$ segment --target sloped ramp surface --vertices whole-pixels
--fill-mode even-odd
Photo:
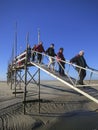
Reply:
[[[88,94],[92,96],[97,99],[98,99],[98,90],[90,86],[83,86],[85,87],[80,87],[79,89],[87,93],[90,93]]]
[[[71,88],[79,93],[83,95],[89,99],[93,101],[98,104],[98,90],[95,89],[89,86],[78,87],[74,86],[75,79],[70,77],[64,76],[60,76],[58,72],[57,71],[55,72],[56,71],[51,71],[47,66],[43,64],[40,64],[33,62],[30,63],[35,66],[45,72],[58,80]],[[73,81],[73,85],[72,83]]]

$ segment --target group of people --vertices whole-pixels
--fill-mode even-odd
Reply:
[[[27,50],[28,56],[28,61],[29,61],[31,57],[33,62],[34,60],[35,62],[35,58],[37,55],[37,61],[38,63],[42,63],[42,57],[43,59],[42,54],[42,53],[46,54],[50,57],[49,58],[48,68],[53,70],[54,72],[55,60],[55,56],[57,60],[59,64],[58,63],[59,67],[59,74],[63,76],[65,75],[64,71],[65,65],[65,60],[63,52],[64,49],[62,48],[60,48],[58,53],[56,54],[54,49],[54,45],[55,44],[51,43],[50,47],[49,47],[45,50],[43,46],[43,44],[44,43],[40,42],[36,45],[36,43],[33,47],[32,49],[28,43],[27,49],[28,51]]]
[[[61,47],[56,55],[54,48],[54,44],[53,43],[50,45],[51,46],[47,48],[47,50],[44,49],[42,41],[41,43],[40,41],[38,45],[34,45],[32,49],[30,47],[29,45],[28,47],[28,51],[29,49],[28,54],[29,59],[31,54],[32,60],[33,61],[35,61],[35,56],[37,56],[37,60],[40,64],[42,61],[42,53],[44,53],[48,55],[49,57],[49,59],[48,68],[54,70],[55,62],[55,56],[58,62],[59,68],[59,74],[63,76],[65,76],[65,73],[64,72],[66,60],[63,53],[64,49],[62,48]],[[75,64],[77,65],[76,70],[78,71],[80,79],[79,79],[78,83],[82,85],[83,85],[83,81],[86,75],[86,70],[84,69],[82,69],[88,67],[88,66],[84,57],[84,52],[83,50],[79,52],[80,53],[75,56],[70,60],[70,64],[76,63]],[[77,67],[80,66],[81,68]],[[30,49],[32,50],[31,52]]]

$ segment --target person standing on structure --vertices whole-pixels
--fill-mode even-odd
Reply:
[[[44,52],[45,53],[44,47],[43,46],[43,42],[39,42],[37,46],[36,45],[36,50],[38,53],[37,52],[37,57],[38,63],[41,63],[42,61],[42,54],[40,54]]]
[[[49,56],[49,61],[48,66],[49,70],[51,65],[52,65],[52,70],[54,70],[55,61],[54,57],[56,56],[54,49],[54,45],[53,42],[47,50],[46,49],[46,54],[50,55]]]
[[[82,50],[79,53],[79,54],[78,54],[70,60],[70,63],[75,63],[77,65],[81,67],[83,67],[83,68],[76,67],[77,72],[78,71],[79,74],[79,77],[80,79],[78,81],[78,83],[82,85],[84,84],[83,81],[86,75],[86,70],[85,69],[87,67],[89,68],[84,57],[84,51]],[[84,68],[84,69],[83,68]]]
[[[32,61],[35,61],[36,51],[36,45],[35,43],[32,49],[32,54],[31,52],[32,56]]]
[[[61,76],[65,76],[64,70],[65,68],[65,60],[66,62],[65,58],[63,54],[64,49],[62,48],[60,48],[58,53],[57,54],[57,59],[59,67],[59,73]]]
[[[29,63],[31,56],[31,48],[29,44],[27,44],[27,60]]]

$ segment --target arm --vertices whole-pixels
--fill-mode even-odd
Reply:
[[[49,50],[49,48],[44,52],[47,54],[48,54]]]
[[[70,63],[76,63],[78,58],[78,55],[74,57],[70,60]]]

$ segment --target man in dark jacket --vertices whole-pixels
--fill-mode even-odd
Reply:
[[[84,56],[83,58],[84,52],[83,50],[79,52],[79,54],[74,57],[70,60],[70,63],[74,63],[79,66],[84,68],[88,67],[87,63],[86,62]],[[79,79],[78,83],[82,85],[83,85],[83,81],[86,75],[86,71],[87,70],[83,69],[76,67],[77,72],[78,71],[80,79]]]
[[[64,63],[65,59],[65,56],[64,58],[63,51],[65,49],[61,48],[60,48],[58,53],[57,54],[57,58],[59,66],[59,73],[61,76],[65,76],[64,70],[65,68],[65,61]]]
[[[36,47],[37,45],[35,43],[32,49],[32,61],[35,61],[36,52],[34,51],[36,51]]]
[[[31,55],[31,48],[29,44],[27,46],[27,61],[30,61]]]
[[[54,57],[56,56],[54,49],[54,45],[53,42],[47,50],[46,49],[46,54],[50,55],[49,56],[49,61],[48,66],[49,70],[51,65],[52,65],[52,69],[54,70],[55,61]]]

